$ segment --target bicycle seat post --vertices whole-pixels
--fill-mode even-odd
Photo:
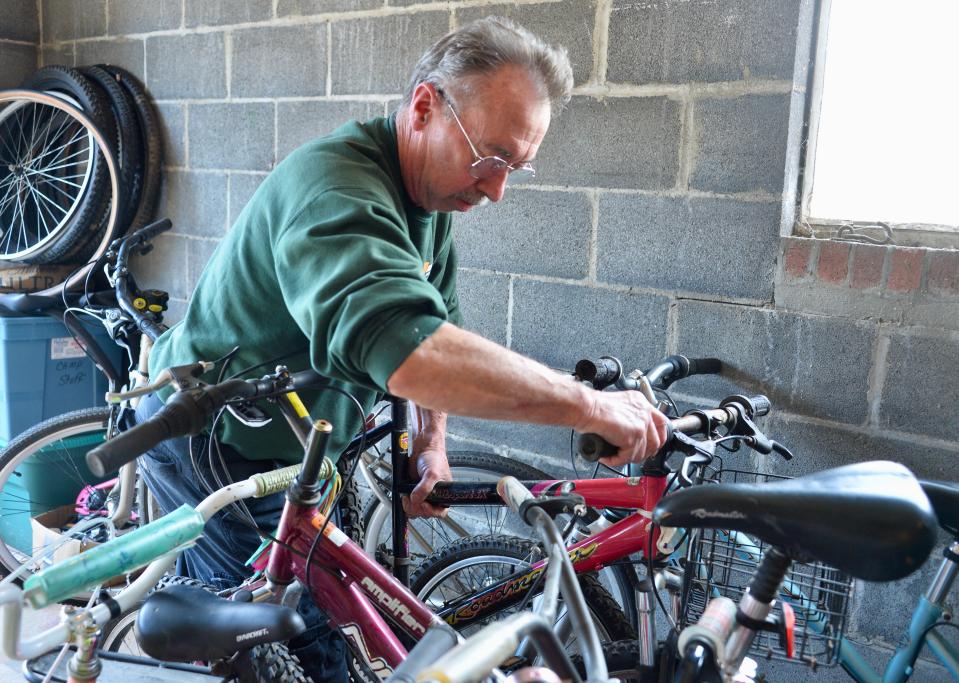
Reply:
[[[407,516],[400,502],[400,487],[408,481],[407,470],[410,454],[408,400],[390,395],[390,399],[393,426],[391,434],[392,494],[393,507],[392,516],[393,574],[404,586],[409,586],[409,550],[407,542]]]

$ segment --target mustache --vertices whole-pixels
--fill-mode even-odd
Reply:
[[[483,207],[489,204],[490,202],[489,198],[485,195],[481,194],[475,197],[466,195],[459,197],[464,201],[473,205],[474,207],[479,208]]]

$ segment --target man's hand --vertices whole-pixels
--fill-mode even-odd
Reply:
[[[444,449],[436,447],[427,447],[422,450],[417,451],[414,443],[414,455],[410,460],[410,474],[414,479],[418,478],[419,482],[407,499],[405,495],[402,499],[403,508],[409,517],[445,517],[447,513],[447,508],[433,505],[425,501],[437,481],[452,481],[452,476]]]
[[[601,458],[601,462],[611,467],[616,467],[629,463],[639,463],[657,453],[666,441],[668,418],[649,403],[643,395],[635,391],[617,392],[593,392],[594,403],[589,417],[575,428],[582,433],[597,433],[620,450],[615,456]]]

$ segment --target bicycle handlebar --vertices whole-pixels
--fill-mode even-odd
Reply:
[[[694,375],[705,374],[719,374],[722,369],[722,362],[715,358],[688,358],[678,354],[667,357],[659,364],[645,374],[652,387],[659,389],[666,389],[674,382]]]
[[[229,402],[236,400],[250,400],[277,393],[278,388],[274,377],[268,377],[263,379],[231,379],[216,385],[195,387],[172,394],[163,407],[149,419],[120,434],[89,451],[86,456],[87,465],[96,476],[103,477],[168,439],[198,435],[205,427],[211,418]],[[292,390],[319,385],[328,381],[312,369],[289,375],[289,384],[280,390]]]
[[[771,403],[767,397],[759,395],[748,399],[741,397],[731,397],[725,400],[719,408],[692,412],[679,418],[670,421],[666,441],[656,457],[669,452],[671,446],[675,444],[675,432],[690,435],[702,433],[714,426],[723,425],[735,425],[744,417],[750,420],[754,417],[767,415],[771,408]],[[577,446],[580,456],[591,463],[603,458],[616,455],[619,449],[598,434],[579,434]]]
[[[613,385],[620,389],[639,389],[640,380],[635,375],[646,378],[652,387],[656,389],[665,390],[674,382],[687,377],[700,374],[719,374],[722,369],[722,362],[715,358],[689,358],[677,354],[666,357],[655,366],[644,373],[635,373],[625,376],[622,364],[618,359],[610,356],[602,356],[598,360],[586,359],[580,360],[575,367],[574,374],[578,379],[590,382],[595,388],[600,390]]]
[[[154,341],[165,331],[164,327],[158,324],[135,306],[130,293],[130,286],[127,277],[127,261],[129,251],[135,247],[145,244],[158,235],[172,228],[172,222],[165,218],[148,225],[128,236],[116,241],[113,245],[117,250],[115,271],[117,275],[115,286],[117,300],[120,307],[135,323],[141,332]]]

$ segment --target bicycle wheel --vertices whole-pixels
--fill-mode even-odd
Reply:
[[[505,578],[522,572],[540,558],[537,544],[529,539],[494,534],[462,539],[425,558],[411,578],[411,590],[436,613],[468,596],[473,595]],[[615,600],[594,574],[580,574],[579,579],[584,596],[602,642],[635,638],[635,630]],[[475,619],[463,629],[452,623],[464,636],[468,636],[483,626],[518,610],[520,606],[514,605],[496,612],[485,619]],[[566,632],[565,643],[572,653],[577,650],[575,639],[569,632],[569,624],[565,617],[565,610],[560,609],[557,627],[560,633]]]
[[[84,459],[86,451],[105,441],[111,409],[103,407],[78,410],[44,421],[14,439],[0,454],[0,564],[7,574],[12,572],[47,547],[56,546],[62,541],[78,546],[108,540],[113,533],[98,520],[107,519],[112,485],[93,476],[86,467]],[[82,521],[89,529],[69,541],[62,534]],[[24,577],[52,563],[53,557],[47,557],[25,573]]]
[[[352,540],[358,544],[362,544],[364,535],[364,519],[359,486],[355,476],[347,477],[351,468],[351,462],[345,458],[337,459],[336,468],[344,483],[344,490],[341,495],[337,508],[338,519],[336,521],[338,527]]]
[[[413,568],[423,558],[462,538],[480,534],[505,534],[518,537],[529,537],[533,532],[504,506],[466,506],[449,509],[448,519],[410,519],[409,544]],[[520,480],[534,481],[552,479],[549,475],[534,467],[490,453],[465,451],[452,451],[447,454],[454,480],[458,482],[498,481],[502,476],[513,476]],[[392,529],[390,508],[381,504],[375,495],[367,502],[363,516],[365,531],[363,549],[386,567],[391,568]],[[602,584],[611,592],[635,626],[635,601],[631,566],[614,565],[604,569],[600,574]]]
[[[75,230],[80,209],[99,219],[102,205],[92,208],[86,197],[96,176],[95,163],[99,159],[105,162],[109,185],[109,211],[106,221],[108,227],[93,253],[97,256],[106,250],[118,216],[118,202],[111,199],[119,196],[119,176],[111,145],[93,121],[67,97],[27,90],[0,90],[0,178],[0,260],[38,260],[50,249],[55,249],[67,232]],[[64,285],[56,285],[36,293],[45,296],[58,295],[62,287],[72,288],[80,284],[93,266],[92,262],[74,272]]]
[[[237,683],[307,683],[311,680],[303,670],[298,658],[289,651],[286,646],[280,643],[271,643],[256,646],[250,650],[240,654],[232,665]]]

